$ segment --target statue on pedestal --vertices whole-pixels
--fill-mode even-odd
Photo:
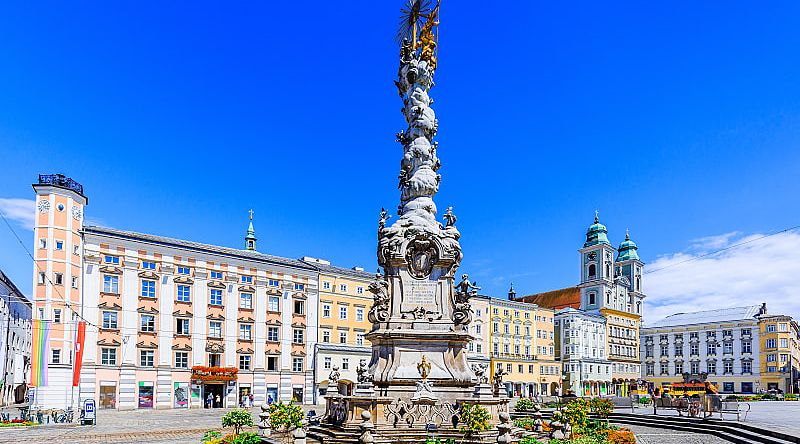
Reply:
[[[453,320],[454,324],[462,326],[465,330],[472,321],[472,315],[471,304],[469,303],[469,299],[477,294],[477,292],[481,288],[470,282],[467,274],[463,274],[461,282],[455,286],[455,298]]]

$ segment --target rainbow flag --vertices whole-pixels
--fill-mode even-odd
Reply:
[[[32,328],[32,348],[31,371],[31,380],[30,385],[38,387],[47,385],[48,375],[48,358],[50,327],[50,322],[34,318]]]

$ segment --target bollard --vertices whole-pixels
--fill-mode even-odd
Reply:
[[[508,413],[504,411],[499,413],[499,417],[500,421],[497,426],[498,431],[497,444],[511,444],[512,440],[510,433],[512,427],[510,423],[510,418]]]
[[[359,426],[361,433],[358,439],[359,444],[374,444],[374,438],[372,432],[375,426],[371,420],[371,412],[367,410],[363,410],[361,414],[362,422]]]
[[[306,444],[306,432],[305,427],[308,421],[303,420],[300,427],[299,427],[293,431],[294,444]]]

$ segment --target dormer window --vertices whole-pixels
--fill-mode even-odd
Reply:
[[[222,272],[218,271],[211,271],[210,274],[211,279],[222,280],[223,276]]]
[[[119,265],[120,263],[120,259],[118,256],[114,256],[106,255],[104,258],[104,263],[109,264],[115,265]]]
[[[241,283],[246,284],[252,284],[253,280],[252,276],[241,276]]]
[[[191,269],[188,267],[183,267],[179,266],[178,268],[177,266],[177,273],[181,275],[190,275],[191,273]]]

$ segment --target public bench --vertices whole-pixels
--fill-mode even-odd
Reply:
[[[615,409],[622,408],[630,408],[632,414],[634,411],[634,402],[633,398],[629,397],[612,397],[610,398],[614,405]]]
[[[735,415],[737,421],[746,420],[746,417],[750,410],[750,404],[748,403],[741,402],[734,398],[722,398],[720,395],[709,394],[705,395],[703,404],[704,416],[706,418],[713,416],[715,413],[719,413],[721,420],[724,420],[724,414]]]

